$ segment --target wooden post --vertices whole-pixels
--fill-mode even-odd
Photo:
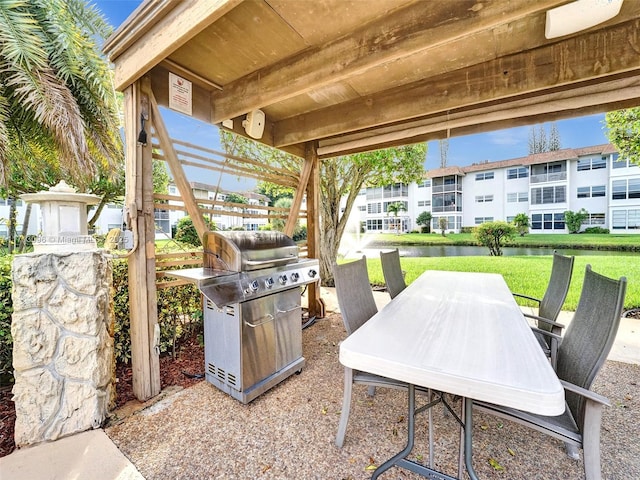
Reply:
[[[159,327],[157,321],[157,305],[155,279],[155,229],[153,200],[151,124],[153,120],[150,116],[150,81],[146,77],[129,86],[125,91],[126,188],[125,202],[128,215],[128,222],[134,231],[134,236],[137,240],[132,253],[128,258],[131,350],[133,373],[133,392],[139,400],[144,401],[158,394],[160,390],[159,354],[156,347],[159,342]],[[142,118],[144,118],[147,141],[145,145],[137,143],[142,127]]]
[[[300,175],[298,187],[296,190],[294,198],[291,205],[288,218],[285,226],[284,233],[290,237],[293,235],[298,218],[302,201],[305,195],[311,174],[313,170],[314,161],[312,157],[308,155],[305,155],[304,164]]]
[[[316,142],[307,142],[305,152],[305,168],[307,163],[311,164],[311,169],[307,186],[307,238],[308,256],[311,258],[319,258],[320,254],[320,234],[319,230],[320,200],[320,166],[317,151],[318,146]],[[321,318],[325,317],[325,305],[321,298],[320,287],[319,282],[309,284],[308,294],[309,310],[309,315]]]

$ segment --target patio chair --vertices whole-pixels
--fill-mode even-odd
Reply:
[[[361,259],[340,265],[334,264],[333,269],[336,291],[341,314],[347,335],[351,334],[378,312],[369,281],[365,255]],[[408,390],[408,385],[404,382],[368,373],[355,370],[345,367],[343,402],[335,443],[340,449],[343,445],[350,411],[353,383],[369,385],[368,396],[374,396],[376,387],[387,387]],[[416,392],[431,395],[431,390],[416,386]],[[431,417],[429,417],[429,441],[431,442],[431,432],[432,426]],[[432,462],[432,454],[429,458]],[[430,452],[434,451],[430,447]]]
[[[554,251],[552,269],[548,285],[542,299],[518,293],[513,293],[514,296],[530,300],[538,303],[538,315],[529,314],[525,313],[524,315],[535,320],[538,329],[554,333],[560,335],[564,326],[556,321],[564,303],[568,292],[571,280],[574,262],[574,257],[561,255]],[[551,362],[555,364],[556,353],[552,348],[551,341],[541,332],[535,331],[536,337],[546,355],[551,357]]]
[[[589,390],[595,378],[606,359],[615,339],[623,309],[626,286],[626,278],[622,277],[618,280],[608,278],[592,271],[591,266],[587,265],[579,303],[574,316],[563,338],[549,332],[545,333],[555,342],[559,342],[556,370],[558,376],[565,390],[566,409],[564,414],[556,417],[546,417],[487,403],[474,401],[475,409],[514,421],[566,442],[568,456],[578,458],[576,447],[584,449],[584,469],[587,480],[597,480],[601,478],[600,459],[600,434],[602,410],[603,405],[611,406],[608,399]]]
[[[381,263],[386,286],[391,299],[395,298],[400,292],[406,288],[406,285],[404,277],[405,272],[402,272],[398,248],[388,252],[380,252]]]

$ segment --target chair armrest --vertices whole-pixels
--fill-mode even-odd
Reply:
[[[563,337],[554,333],[535,327],[531,326],[531,330],[537,333],[539,333],[553,340],[554,338],[557,342],[561,343]]]
[[[553,326],[558,327],[561,329],[565,328],[565,325],[553,321],[544,317],[526,313],[523,313],[524,316],[530,318],[537,320],[549,325]]]
[[[516,293],[512,293],[513,296],[522,298],[537,302],[538,303],[542,302],[540,301],[542,300],[535,297],[532,297],[527,295]]]
[[[588,399],[606,406],[611,406],[609,399],[601,395],[589,390],[583,388],[571,383],[561,380],[560,381],[563,387],[567,390],[580,395]]]

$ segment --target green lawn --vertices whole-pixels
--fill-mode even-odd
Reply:
[[[552,262],[552,256],[509,256],[495,257],[485,256],[479,257],[463,256],[458,257],[401,257],[402,268],[406,271],[406,282],[410,283],[426,270],[440,270],[486,272],[502,274],[511,291],[528,294],[539,298],[543,295],[549,279]],[[586,264],[591,264],[594,271],[613,278],[626,276],[628,283],[625,301],[625,309],[640,307],[640,256],[621,255],[593,256],[576,256],[570,289],[563,310],[575,310],[580,294]],[[367,259],[370,280],[373,285],[384,285],[384,280],[379,257]],[[527,305],[523,299],[520,304]]]
[[[640,235],[616,234],[536,234],[516,237],[513,242],[506,244],[511,246],[559,248],[574,248],[640,250]],[[453,234],[447,234],[444,238],[440,233],[422,234],[411,233],[398,235],[391,233],[385,234],[361,234],[360,241],[364,244],[373,246],[388,245],[478,245],[471,233]]]

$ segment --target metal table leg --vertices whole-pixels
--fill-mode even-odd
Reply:
[[[472,399],[462,397],[464,416],[464,456],[466,469],[471,480],[478,480],[477,474],[476,474],[472,464],[472,433],[473,429],[472,406],[473,404]]]
[[[400,467],[434,480],[456,480],[455,478],[422,465],[407,458],[413,449],[415,437],[415,417],[416,413],[415,404],[415,386],[410,384],[408,388],[408,437],[406,446],[403,450],[385,462],[375,470],[372,476],[372,480],[376,479],[385,471],[394,466]],[[429,408],[432,406],[430,402]],[[423,411],[422,407],[419,411]]]

